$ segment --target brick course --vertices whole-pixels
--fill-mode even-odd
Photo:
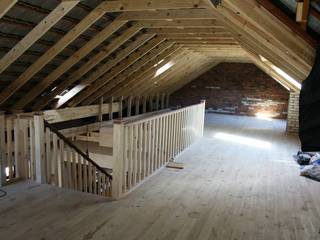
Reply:
[[[273,79],[252,64],[242,63],[222,63],[207,72],[195,80],[191,82],[170,96],[170,102],[171,106],[175,106],[179,105],[184,106],[196,103],[205,98],[207,102],[207,111],[216,112],[239,115],[255,116],[258,112],[270,115],[276,118],[287,119],[289,92]]]

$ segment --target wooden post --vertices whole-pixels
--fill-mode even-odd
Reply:
[[[167,94],[166,97],[166,108],[169,108],[170,102],[170,94]]]
[[[120,106],[119,107],[119,118],[122,119],[123,117],[123,96],[121,96],[119,102]]]
[[[21,133],[20,119],[20,115],[18,113],[16,119],[14,119],[14,152],[16,171],[16,177],[19,178],[24,177],[24,169],[23,171],[24,166],[22,163],[22,155],[23,145],[22,143],[23,137]]]
[[[103,107],[104,99],[102,96],[100,99],[100,108],[99,112],[98,121],[101,122],[103,121]]]
[[[310,6],[310,0],[300,0],[298,1],[297,2],[296,19],[297,22],[299,22],[303,29],[306,30],[308,26],[308,22]]]
[[[125,141],[124,137],[125,132],[124,125],[124,121],[122,120],[115,120],[114,122],[113,135],[113,170],[112,191],[112,196],[114,199],[118,199],[122,196],[123,188],[123,182],[124,166],[124,156],[125,152],[124,149]]]
[[[149,100],[150,112],[154,111],[153,110],[153,97],[152,94],[149,98]]]
[[[165,109],[165,94],[162,94],[161,97],[161,109]]]
[[[45,149],[44,142],[44,120],[43,115],[35,115],[34,117],[35,145],[35,168],[36,182],[41,183],[46,183],[46,178],[45,159],[45,155],[44,147]]]
[[[160,110],[159,109],[160,96],[158,93],[156,96],[156,111]]]
[[[128,97],[127,102],[128,102],[127,107],[127,117],[131,117],[132,102],[132,97],[130,97],[132,96]]]
[[[112,97],[110,98],[109,109],[109,120],[113,120],[113,107],[114,97]]]
[[[6,158],[5,139],[5,117],[4,112],[0,112],[0,187],[2,187],[6,182],[6,174],[5,170],[6,164]]]
[[[139,99],[140,100],[138,95],[135,99],[135,115],[139,115],[140,111],[139,112],[140,108],[140,103]]]
[[[143,114],[147,112],[147,96],[144,96],[143,99]]]

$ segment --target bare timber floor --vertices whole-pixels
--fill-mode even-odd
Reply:
[[[299,176],[299,167],[292,161],[292,155],[297,151],[299,146],[297,137],[285,134],[285,122],[261,120],[253,118],[211,114],[207,116],[205,137],[179,156],[177,160],[184,162],[185,170],[165,169],[124,199],[116,202],[106,201],[104,198],[32,183],[21,183],[5,187],[8,195],[0,200],[0,239],[7,240],[16,239],[49,240],[75,239],[84,240],[99,239],[122,240],[151,240],[156,239],[179,240],[185,239],[240,240],[283,240],[288,239],[307,240],[320,239],[320,183]]]

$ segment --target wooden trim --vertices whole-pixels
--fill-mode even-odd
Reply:
[[[57,110],[52,110],[44,111],[44,119],[50,123],[54,123],[73,120],[78,119],[89,117],[98,116],[100,112],[103,114],[108,114],[110,110],[110,108],[109,110],[110,105],[108,102],[107,104],[103,104],[101,108],[100,105],[95,105],[85,106],[73,108],[68,108]],[[116,103],[113,103],[112,108],[113,112],[118,112],[119,110],[119,103],[114,102]]]

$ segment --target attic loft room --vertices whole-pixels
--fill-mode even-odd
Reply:
[[[285,240],[320,239],[320,46],[320,0],[0,0],[0,238],[7,240],[57,240],[95,240],[100,239],[125,240],[180,240],[195,239],[248,240],[278,239]]]

